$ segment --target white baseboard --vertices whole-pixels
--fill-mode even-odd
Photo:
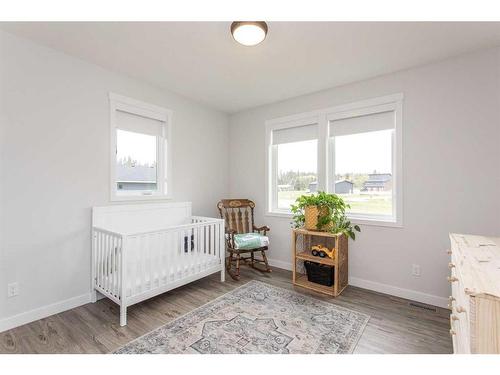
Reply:
[[[50,316],[88,303],[91,301],[90,292],[82,295],[58,302],[22,313],[9,317],[0,320],[0,332],[1,332]]]
[[[448,300],[447,298],[424,293],[413,290],[401,288],[386,284],[375,282],[354,277],[349,277],[349,285],[386,294],[419,302],[443,308],[447,308]],[[291,263],[278,260],[269,259],[269,265],[286,270],[292,270],[292,265]]]
[[[281,260],[268,259],[269,264],[274,267],[276,267],[282,269],[291,271],[292,269],[292,264],[288,262],[280,261]]]
[[[379,283],[354,277],[349,277],[349,285],[378,292],[427,304],[443,308],[447,308],[448,300],[447,298],[433,295],[408,289],[401,288],[386,284]]]

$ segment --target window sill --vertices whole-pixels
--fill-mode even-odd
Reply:
[[[402,228],[403,224],[400,222],[391,221],[387,220],[373,219],[357,217],[352,217],[348,215],[348,217],[351,221],[352,224],[359,225],[377,226],[382,227],[387,227]],[[271,217],[277,217],[286,218],[290,220],[292,219],[293,215],[292,213],[282,212],[278,212],[268,211],[264,216]]]
[[[113,202],[122,202],[127,201],[125,202],[136,201],[147,201],[166,200],[170,200],[174,199],[171,196],[167,195],[130,195],[120,196],[114,195],[109,199]]]
[[[377,219],[372,219],[356,217],[351,217],[347,216],[351,221],[351,223],[358,225],[363,225],[374,226],[385,227],[402,228],[403,224],[400,222],[387,220]]]
[[[291,219],[293,216],[293,214],[288,212],[277,212],[269,211],[265,213],[265,216],[274,217],[278,217],[287,218]]]

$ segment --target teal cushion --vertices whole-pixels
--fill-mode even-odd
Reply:
[[[262,247],[269,245],[269,240],[267,236],[264,236],[258,233],[244,233],[242,234],[235,234],[234,236],[235,248],[243,250],[244,249],[249,250]]]

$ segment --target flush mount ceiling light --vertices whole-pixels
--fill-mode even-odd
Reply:
[[[231,33],[234,39],[239,43],[246,46],[254,46],[262,42],[265,38],[267,34],[268,28],[266,23],[262,21],[236,21],[231,24]]]

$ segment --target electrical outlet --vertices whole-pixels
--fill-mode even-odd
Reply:
[[[13,297],[19,295],[19,284],[16,282],[8,284],[7,288],[8,290],[7,292],[8,298]]]
[[[421,274],[420,265],[416,264],[413,264],[412,267],[412,275],[416,277],[420,277]]]

